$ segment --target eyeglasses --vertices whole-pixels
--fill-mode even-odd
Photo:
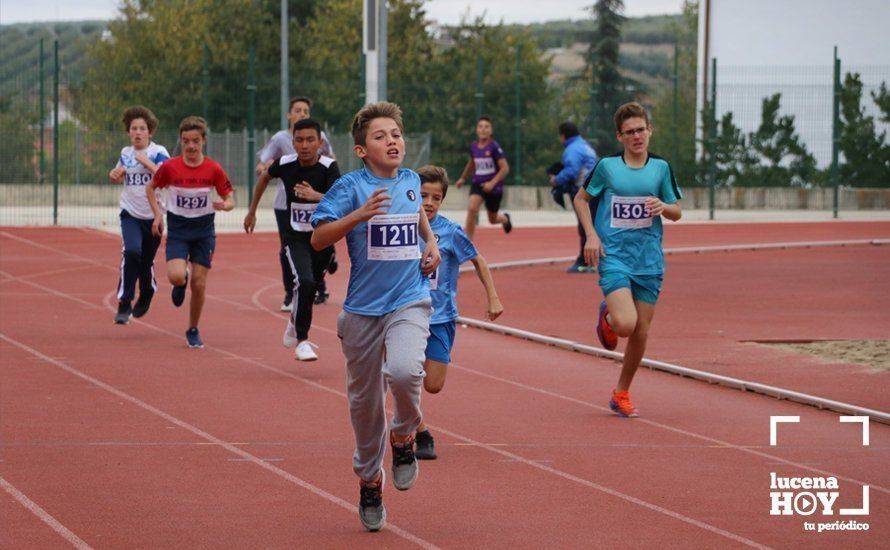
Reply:
[[[649,130],[645,127],[638,128],[622,132],[621,131],[621,135],[627,137],[632,137],[638,135],[642,135]]]

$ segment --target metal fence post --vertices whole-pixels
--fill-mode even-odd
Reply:
[[[834,49],[833,84],[833,108],[832,133],[831,183],[833,187],[833,218],[838,218],[839,212],[839,168],[838,164],[839,158],[840,134],[840,116],[841,84],[840,80],[841,62],[837,53],[837,45]]]
[[[208,116],[209,104],[209,50],[206,41],[203,45],[202,54],[202,115],[205,121],[209,124]]]
[[[678,72],[679,62],[679,44],[677,43],[674,50],[673,83],[673,108],[671,124],[671,161],[675,168],[679,166],[678,151],[678,140],[679,96],[679,76]]]
[[[75,119],[74,124],[74,137],[75,145],[74,149],[75,153],[74,155],[75,165],[75,184],[81,184],[81,127]]]
[[[483,68],[483,60],[481,54],[477,54],[477,67],[476,90],[475,94],[476,104],[476,118],[477,120],[482,116],[483,112],[484,89],[483,88],[484,77]]]
[[[44,39],[40,39],[39,54],[39,114],[40,118],[39,125],[40,129],[39,156],[39,184],[45,184],[45,106],[46,101],[45,92],[44,43]]]
[[[53,83],[54,89],[53,128],[53,164],[54,168],[53,173],[53,225],[58,225],[58,204],[59,182],[59,71],[59,43],[57,39],[54,42],[54,79]]]
[[[255,96],[256,92],[255,73],[255,50],[252,46],[249,51],[248,82],[247,88],[248,92],[248,146],[246,167],[248,191],[248,201],[252,200],[254,180],[254,172],[253,167],[255,152]]]
[[[520,184],[522,180],[521,175],[521,113],[521,44],[516,49],[515,90],[515,142],[514,147],[516,158],[515,165],[516,175],[514,180],[516,184]]]
[[[710,117],[711,126],[709,140],[708,171],[709,203],[709,220],[715,220],[715,214],[716,161],[717,122],[716,97],[717,67],[717,58],[712,59],[711,78]]]

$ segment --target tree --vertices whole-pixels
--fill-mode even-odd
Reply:
[[[594,141],[597,151],[602,155],[610,154],[618,149],[614,137],[612,117],[618,106],[624,102],[625,82],[619,70],[619,52],[621,37],[621,27],[626,18],[621,14],[624,8],[623,0],[597,0],[591,9],[595,22],[595,28],[591,38],[588,63],[591,68],[593,91],[591,101],[591,130],[589,134]]]
[[[878,92],[871,92],[872,98],[881,111],[882,115],[881,121],[890,125],[890,92],[885,82],[882,82]]]
[[[811,182],[816,170],[816,159],[809,153],[796,132],[793,115],[779,116],[781,94],[777,93],[762,101],[761,124],[755,132],[749,134],[748,141],[754,154],[767,164],[759,164],[753,168],[753,184],[763,186],[785,186],[790,184],[800,186]]]
[[[716,145],[717,183],[732,186],[752,185],[751,176],[758,159],[753,155],[742,130],[735,125],[732,112],[728,112],[723,115],[718,126]]]
[[[886,131],[877,133],[874,117],[865,113],[865,108],[861,105],[863,85],[859,73],[847,73],[842,87],[840,115],[840,150],[843,154],[843,164],[839,167],[842,184],[860,187],[887,185],[890,181],[890,148],[886,144]],[[875,99],[882,111],[886,106],[886,86],[883,86]]]
[[[273,74],[277,75],[279,32],[278,22],[259,0],[168,0],[164,1],[126,0],[121,4],[119,17],[109,23],[107,37],[94,43],[90,50],[94,63],[87,71],[83,85],[76,90],[75,114],[93,130],[117,130],[120,113],[130,104],[147,104],[161,120],[161,127],[173,127],[187,114],[202,114],[203,93],[202,84],[203,51],[205,43],[210,53],[209,125],[213,128],[240,127],[245,124],[248,51],[251,45],[256,48],[256,59],[276,67]],[[278,101],[257,102],[265,111],[258,116],[278,121]],[[267,85],[258,91],[258,97],[277,96],[278,79],[266,79]]]
[[[697,184],[696,137],[696,77],[697,55],[698,3],[693,0],[684,0],[681,18],[670,25],[676,51],[678,73],[676,111],[672,86],[665,86],[656,95],[652,115],[654,130],[651,141],[652,150],[669,159],[680,186]],[[671,128],[676,117],[676,136]]]

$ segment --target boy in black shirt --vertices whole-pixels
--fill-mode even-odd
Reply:
[[[244,224],[246,233],[252,233],[256,224],[256,210],[269,181],[279,177],[284,183],[290,220],[284,238],[286,256],[294,277],[294,305],[283,339],[284,346],[289,348],[296,345],[295,358],[301,361],[313,361],[318,358],[308,337],[312,316],[312,310],[318,284],[334,250],[333,246],[316,252],[311,246],[312,226],[310,222],[318,202],[340,176],[338,165],[333,159],[319,154],[321,143],[321,125],[312,119],[304,119],[295,123],[293,137],[296,154],[283,156],[274,161],[258,182]]]

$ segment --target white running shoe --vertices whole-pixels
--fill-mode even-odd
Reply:
[[[289,318],[287,327],[283,335],[282,340],[283,345],[287,348],[291,348],[295,346],[298,342],[295,326],[290,318]]]
[[[307,340],[304,340],[297,345],[295,352],[295,359],[301,361],[314,361],[319,358],[313,349],[318,347]]]

